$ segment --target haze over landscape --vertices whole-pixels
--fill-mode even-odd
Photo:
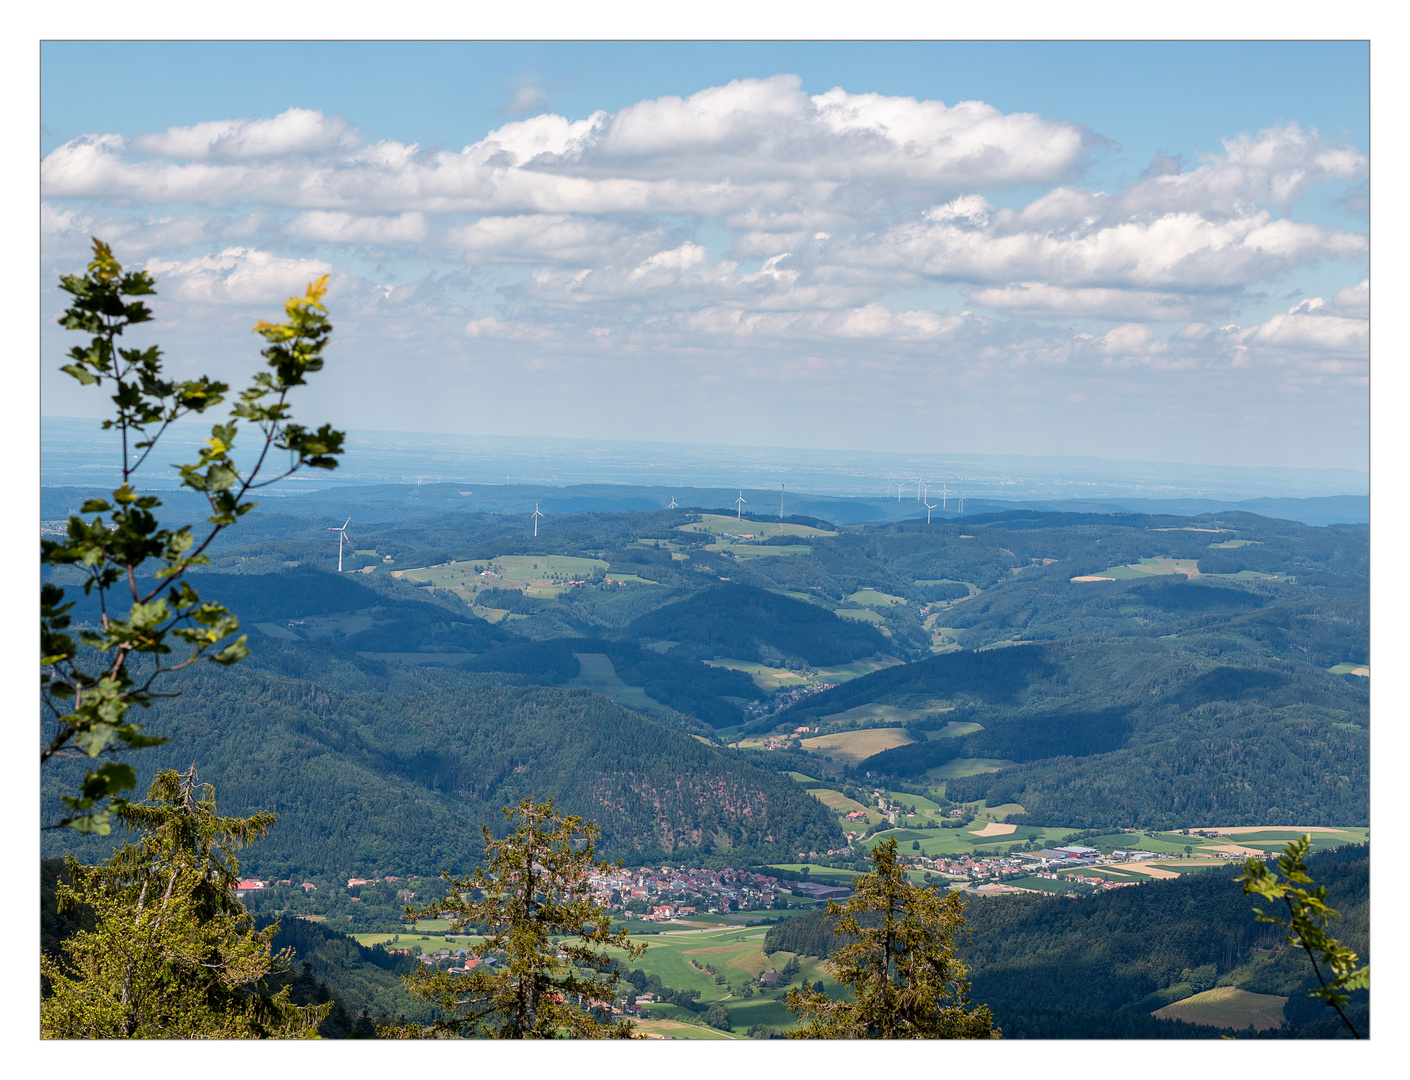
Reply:
[[[160,346],[166,379],[220,378],[239,388],[292,338],[324,359],[287,397],[297,423],[346,431],[264,456],[251,425],[212,440],[211,418],[181,411],[133,479],[165,524],[225,522],[211,479],[330,458],[263,489],[178,576],[239,619],[179,646],[234,650],[172,674],[126,715],[166,742],[120,749],[140,795],[170,771],[198,768],[226,814],[279,816],[242,854],[220,900],[304,965],[246,983],[323,1012],[300,1022],[330,1039],[430,1033],[429,980],[480,988],[511,970],[479,903],[494,891],[439,880],[493,866],[479,829],[507,835],[501,808],[544,799],[599,826],[598,853],[624,865],[586,875],[615,985],[559,993],[549,1035],[607,1022],[650,1039],[769,1039],[798,1032],[805,979],[819,1009],[862,1008],[827,901],[860,902],[886,865],[925,903],[963,903],[968,1022],[1009,1038],[1337,1038],[1370,1025],[1368,990],[1331,1010],[1303,953],[1258,921],[1235,875],[1308,836],[1307,865],[1343,914],[1335,932],[1367,962],[1370,918],[1369,53],[1367,42],[47,42],[43,45],[40,513],[45,589],[61,587],[85,638],[64,666],[109,656],[158,618],[136,585],[186,548],[148,544],[131,568],[116,555],[134,519],[106,504],[140,445],[100,426],[111,397],[63,370],[83,289],[102,288],[102,239],[125,269],[152,275],[151,321],[125,329],[122,347]],[[45,1037],[112,1034],[56,1021],[93,929],[56,900],[121,844],[72,793],[93,782],[94,759],[60,754],[42,764],[40,800],[41,838],[42,942],[45,966]],[[95,72],[161,68],[184,94],[103,95]],[[323,299],[332,335],[279,337]],[[52,698],[41,736],[63,742],[68,699]],[[126,661],[144,678],[157,648]]]

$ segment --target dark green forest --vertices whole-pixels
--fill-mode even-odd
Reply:
[[[481,825],[502,830],[501,808],[529,795],[601,824],[601,854],[639,864],[742,866],[813,862],[847,845],[837,817],[804,789],[818,784],[857,795],[875,785],[943,800],[944,806],[1019,804],[1009,822],[1077,830],[1254,824],[1363,825],[1369,821],[1369,679],[1345,672],[1369,662],[1369,546],[1366,526],[1311,526],[1234,511],[1196,516],[1008,511],[956,520],[858,524],[795,520],[836,534],[759,540],[744,554],[680,527],[699,520],[699,510],[627,506],[556,513],[539,528],[513,514],[457,511],[454,492],[387,485],[348,493],[362,515],[342,576],[319,498],[273,499],[213,545],[198,587],[239,615],[253,654],[231,670],[202,665],[168,679],[162,689],[180,692],[137,717],[171,743],[130,755],[141,788],[157,769],[198,766],[228,814],[276,811],[276,827],[242,856],[242,873],[318,885],[250,901],[262,919],[277,910],[334,912],[337,931],[289,917],[280,933],[298,952],[297,994],[338,998],[328,1035],[352,1038],[382,1014],[414,1016],[388,954],[362,949],[340,933],[396,920],[397,887],[376,885],[354,904],[342,884],[349,877],[422,876],[470,870],[482,850]],[[1226,874],[1213,872],[1072,901],[1033,896],[982,898],[969,904],[975,999],[990,1003],[1007,1037],[1207,1037],[1211,1031],[1152,1019],[1156,1005],[1228,978],[1247,989],[1288,994],[1307,975],[1274,949]],[[549,553],[588,557],[655,584],[607,585],[602,575],[551,597],[497,582],[471,605],[450,589],[418,586],[392,570]],[[870,725],[902,727],[909,742],[851,763],[825,762],[799,745],[797,729],[836,733]],[[1321,858],[1328,883],[1350,897],[1348,925],[1367,927],[1364,854]],[[804,915],[770,930],[771,948],[820,950],[825,927]],[[41,812],[50,821],[83,769],[77,762],[45,767]],[[114,839],[45,832],[43,854],[103,858]],[[1315,1034],[1323,1020],[1294,994],[1287,1013],[1295,1034]],[[78,506],[81,492],[45,491],[46,521]],[[41,934],[50,945],[82,917],[47,913]],[[1097,581],[1072,580],[1153,559],[1182,561]],[[779,683],[719,664],[724,659],[797,674]],[[71,593],[76,623],[98,618],[94,600]],[[833,688],[796,694],[803,680]],[[608,665],[615,682],[587,680]]]
[[[1284,1013],[1292,1036],[1320,1038],[1347,1036],[1331,1007],[1306,995],[1317,981],[1304,952],[1287,947],[1280,931],[1252,919],[1253,900],[1243,895],[1234,868],[1108,892],[1079,901],[1039,895],[978,897],[967,902],[964,959],[972,967],[972,1000],[989,1005],[1006,1038],[1210,1038],[1235,1033],[1151,1017],[1152,1011],[1214,986],[1235,986],[1251,992],[1289,997]],[[1361,844],[1319,853],[1307,861],[1314,880],[1328,888],[1329,902],[1341,915],[1331,932],[1369,963],[1369,848]],[[768,929],[765,952],[785,951],[823,957],[839,944],[825,913],[797,915]],[[1350,1011],[1360,1030],[1367,1031],[1369,998],[1365,991],[1354,993]]]

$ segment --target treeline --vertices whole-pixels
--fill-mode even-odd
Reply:
[[[629,642],[594,639],[557,638],[549,640],[511,644],[468,660],[461,666],[470,671],[499,671],[526,675],[541,683],[550,685],[566,683],[580,675],[581,665],[576,654],[603,654],[609,658],[618,677],[628,685],[639,686],[654,700],[717,728],[736,725],[743,719],[739,707],[726,697],[753,699],[760,693],[750,677],[741,672],[659,653]]]
[[[680,652],[705,658],[721,655],[747,660],[774,663],[793,658],[810,665],[840,664],[884,650],[887,639],[871,626],[838,618],[828,609],[761,589],[730,582],[714,585],[634,620],[626,629],[628,636],[647,641],[667,640],[681,643]]]

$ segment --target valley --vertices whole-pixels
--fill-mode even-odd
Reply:
[[[499,808],[532,794],[602,826],[601,854],[625,862],[630,895],[602,895],[618,920],[651,944],[641,970],[727,1015],[726,1027],[704,1023],[705,1008],[654,998],[638,1020],[644,1032],[675,1038],[739,1038],[787,1029],[792,1019],[759,976],[795,958],[790,977],[829,978],[816,956],[762,950],[763,934],[816,911],[863,870],[875,843],[894,836],[912,881],[965,892],[975,905],[1097,903],[1122,895],[1225,879],[1243,856],[1268,855],[1305,830],[1324,853],[1369,843],[1368,557],[1365,526],[1309,526],[1237,512],[1195,517],[1012,510],[941,523],[837,524],[814,518],[748,519],[705,508],[589,512],[545,518],[537,537],[507,514],[420,514],[425,495],[382,490],[359,529],[347,573],[329,573],[325,519],[258,511],[237,539],[217,545],[199,586],[240,614],[253,656],[230,671],[188,670],[172,681],[182,693],[144,712],[149,731],[172,740],[133,759],[140,778],[196,760],[229,813],[274,808],[279,825],[241,859],[253,911],[356,935],[364,947],[455,953],[465,943],[432,925],[403,925],[404,892],[433,897],[439,871],[466,872],[478,861],[480,823],[499,829]],[[1142,1010],[1159,1032],[1269,1026],[1288,995],[1240,986],[1237,994],[1206,986]],[[112,839],[49,833],[43,853],[99,859]],[[731,898],[720,882],[731,873],[773,882],[764,893]],[[71,765],[45,776],[46,807],[72,782]],[[677,889],[662,867],[704,877]],[[1247,960],[1242,951],[1214,964],[1219,976]]]

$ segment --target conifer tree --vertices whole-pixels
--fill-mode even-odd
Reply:
[[[620,974],[615,960],[605,949],[620,950],[628,960],[639,957],[647,946],[632,943],[625,929],[612,933],[609,913],[590,895],[590,873],[614,869],[614,864],[594,862],[598,825],[555,813],[552,798],[541,804],[526,798],[503,813],[517,824],[509,835],[499,840],[484,826],[485,863],[466,878],[441,874],[450,884],[449,897],[420,909],[408,906],[407,919],[450,918],[452,931],[478,931],[485,936],[471,951],[478,963],[467,974],[420,970],[405,978],[410,992],[433,1003],[442,1017],[426,1028],[404,1025],[385,1028],[380,1034],[393,1037],[477,1037],[507,1039],[574,1038],[633,1038],[628,1021],[611,1022],[608,1012]]]
[[[287,967],[287,954],[270,955],[277,923],[260,932],[233,892],[238,880],[237,851],[267,833],[276,816],[269,812],[242,819],[218,815],[212,786],[199,782],[194,765],[187,773],[159,772],[148,792],[148,804],[127,803],[113,812],[122,824],[141,834],[137,844],[125,843],[105,865],[83,867],[70,857],[66,864],[72,883],[59,885],[60,907],[86,906],[93,914],[93,930],[81,930],[62,944],[60,960],[42,955],[40,967],[53,992],[41,1001],[41,1032],[44,1038],[215,1038],[310,1037],[333,1004],[298,1007],[289,1002],[289,987],[270,993],[264,978]]]
[[[930,1038],[969,1039],[999,1037],[987,1005],[969,1009],[968,967],[956,956],[955,939],[964,926],[963,901],[954,893],[942,895],[932,886],[917,886],[910,882],[898,858],[894,835],[872,847],[873,871],[853,878],[854,895],[842,905],[829,901],[828,914],[836,919],[835,931],[847,942],[834,949],[829,962],[837,982],[848,990],[851,1000],[832,1000],[807,982],[787,994],[786,1007],[805,1021],[789,1038],[863,1039]]]

